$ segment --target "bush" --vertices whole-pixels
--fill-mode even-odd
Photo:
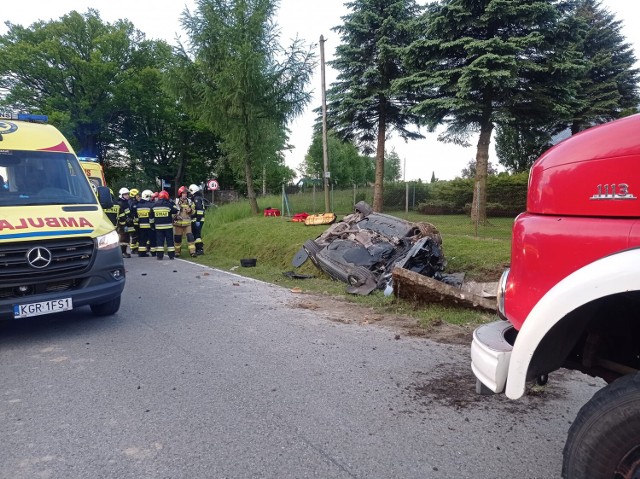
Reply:
[[[526,204],[528,180],[528,172],[513,175],[503,174],[487,177],[487,216],[501,217],[514,216],[526,210]],[[440,181],[429,185],[429,198],[418,206],[418,211],[427,214],[470,214],[474,190],[474,179],[467,179],[457,178],[450,181]]]
[[[419,204],[417,208],[418,212],[427,215],[441,215],[458,214],[462,213],[462,209],[457,207],[453,202],[442,200],[430,200]]]
[[[523,212],[525,210],[513,205],[504,205],[500,203],[487,203],[486,208],[486,217],[510,217],[512,218]],[[471,216],[471,203],[467,203],[464,207],[464,214]]]

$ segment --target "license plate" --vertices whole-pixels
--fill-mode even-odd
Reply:
[[[70,310],[73,309],[72,302],[72,298],[62,298],[64,299],[53,300],[33,303],[18,305],[14,305],[14,318],[21,318],[30,317],[47,314]]]

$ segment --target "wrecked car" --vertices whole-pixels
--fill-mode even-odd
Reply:
[[[446,262],[443,252],[440,234],[434,225],[424,222],[415,223],[392,216],[374,212],[366,202],[359,202],[354,209],[354,213],[347,216],[341,221],[333,224],[322,234],[314,240],[307,240],[292,260],[295,267],[302,265],[308,258],[321,270],[334,279],[348,284],[347,291],[354,294],[366,295],[376,289],[391,291],[392,271],[396,266],[442,281]]]

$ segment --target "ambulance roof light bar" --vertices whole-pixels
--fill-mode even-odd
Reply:
[[[48,115],[33,114],[27,113],[16,113],[10,110],[0,110],[0,119],[15,120],[31,122],[41,122],[45,123],[48,122]]]

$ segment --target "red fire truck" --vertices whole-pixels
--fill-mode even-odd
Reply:
[[[535,162],[530,173],[526,211],[516,218],[513,228],[510,266],[500,278],[498,297],[499,321],[482,326],[475,331],[471,347],[472,369],[478,381],[478,392],[504,393],[513,400],[525,395],[528,381],[546,382],[549,373],[560,368],[575,369],[608,382],[579,412],[570,429],[565,447],[562,473],[564,478],[640,478],[640,115],[635,115],[585,130],[554,146]]]

